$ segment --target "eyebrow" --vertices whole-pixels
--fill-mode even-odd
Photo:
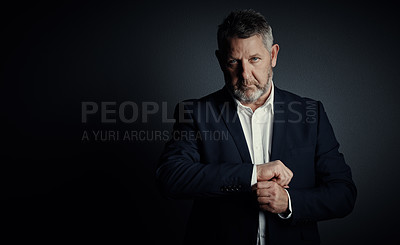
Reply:
[[[250,57],[261,57],[261,54],[255,53],[257,54],[250,55]]]
[[[251,58],[256,57],[261,57],[262,55],[258,53],[248,56]],[[233,55],[228,55],[228,59],[233,59],[237,60],[238,59],[232,56]]]

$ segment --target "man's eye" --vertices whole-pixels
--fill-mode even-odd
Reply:
[[[259,58],[257,57],[252,57],[251,60],[252,61],[254,62],[259,60]]]
[[[237,60],[230,60],[229,59],[228,64],[232,65],[237,64]]]

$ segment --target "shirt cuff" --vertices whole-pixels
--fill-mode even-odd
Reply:
[[[251,186],[255,186],[253,185],[257,184],[257,166],[254,164],[253,163],[253,168],[251,180]]]
[[[282,213],[278,214],[279,217],[283,219],[289,219],[292,215],[292,210],[291,199],[288,191],[285,189],[286,192],[288,196],[288,206],[289,212],[287,213]]]

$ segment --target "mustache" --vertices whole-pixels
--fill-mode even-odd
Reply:
[[[247,86],[255,85],[258,88],[260,88],[256,80],[254,79],[239,79],[237,83],[237,87],[239,88],[243,88]]]

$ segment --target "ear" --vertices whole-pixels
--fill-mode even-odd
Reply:
[[[223,54],[220,50],[216,50],[215,53],[216,56],[218,60],[221,70],[223,71],[226,69],[224,69],[226,61],[225,62]]]
[[[278,44],[274,44],[271,49],[271,63],[272,67],[275,67],[277,63],[277,58],[279,50],[279,48],[280,48]]]

